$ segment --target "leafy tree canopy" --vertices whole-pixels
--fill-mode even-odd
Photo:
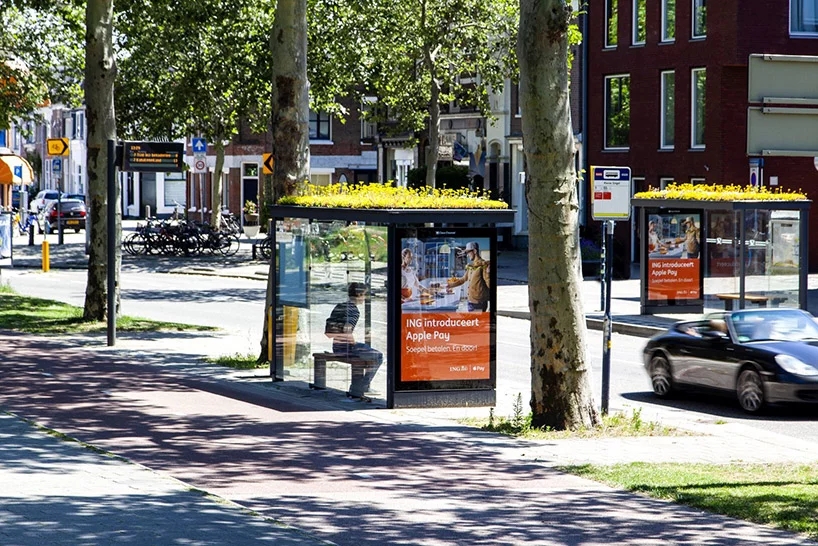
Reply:
[[[82,82],[84,66],[84,9],[72,2],[24,2],[18,1],[0,6],[0,128],[8,128],[12,120],[22,122],[38,119],[38,108],[49,103],[63,103],[73,107],[81,103],[82,96]]]

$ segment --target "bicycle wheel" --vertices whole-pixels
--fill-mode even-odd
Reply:
[[[219,251],[226,256],[231,256],[236,254],[240,247],[240,240],[238,236],[239,235],[223,233],[219,238]]]
[[[262,242],[257,245],[258,252],[263,259],[268,260],[272,257],[272,238],[267,237]]]
[[[148,249],[145,239],[138,233],[132,233],[125,238],[122,243],[123,247],[128,254],[135,255],[139,255],[146,254]]]

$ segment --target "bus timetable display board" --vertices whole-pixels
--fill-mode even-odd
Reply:
[[[123,145],[122,164],[122,171],[151,172],[182,172],[184,163],[184,144],[175,142],[131,142],[125,141]]]
[[[496,231],[482,228],[399,228],[396,239],[399,245],[400,273],[398,340],[397,391],[477,389],[491,389],[495,388]]]

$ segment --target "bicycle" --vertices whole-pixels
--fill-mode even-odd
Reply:
[[[18,209],[13,218],[13,224],[17,226],[20,235],[25,235],[36,225],[39,229],[39,222],[37,216],[34,212],[29,211],[27,216],[25,222],[23,222],[21,217],[21,213]]]

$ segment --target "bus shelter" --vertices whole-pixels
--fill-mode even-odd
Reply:
[[[701,313],[705,310],[745,308],[750,306],[807,308],[808,250],[808,217],[811,201],[709,201],[666,199],[632,199],[632,205],[637,208],[640,239],[641,314]]]
[[[295,381],[315,390],[336,389],[356,398],[385,398],[387,408],[494,406],[496,398],[496,259],[498,226],[512,223],[514,211],[491,209],[347,209],[274,205],[270,208],[275,267],[269,290],[273,291],[271,373],[273,381]]]

